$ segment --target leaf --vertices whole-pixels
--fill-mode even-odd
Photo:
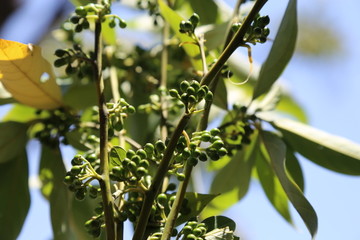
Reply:
[[[288,93],[284,93],[281,95],[281,99],[279,103],[276,108],[276,110],[296,118],[298,120],[304,123],[306,123],[309,121],[305,112],[296,100]]]
[[[224,79],[220,78],[217,85],[216,90],[216,91],[214,94],[214,99],[213,103],[217,106],[225,110],[229,109],[228,108],[227,89],[225,85]]]
[[[207,227],[207,232],[209,232],[215,229],[221,229],[227,227],[232,231],[235,231],[236,227],[236,223],[231,219],[227,217],[223,216],[211,216],[213,217],[206,218],[206,219],[201,222],[204,223],[205,223]]]
[[[260,116],[263,117],[282,133],[284,139],[291,148],[313,162],[321,166],[334,171],[350,175],[360,175],[360,145],[341,137],[330,134],[299,122],[284,118],[274,117],[268,114],[266,115],[261,114]]]
[[[274,82],[278,79],[292,56],[295,49],[297,34],[297,8],[296,10],[297,0],[289,0],[289,2],[285,13],[271,49],[269,54],[265,62],[262,66],[259,75],[253,94],[252,100],[257,98],[261,95],[269,91]]]
[[[1,184],[0,191],[0,233],[1,239],[8,240],[16,239],[21,230],[30,206],[30,199],[28,179],[28,162],[24,145],[22,146],[18,146],[16,152],[16,156],[9,160],[0,164],[0,180]]]
[[[289,199],[303,220],[313,238],[315,238],[318,226],[318,222],[316,213],[311,205],[304,196],[301,190],[297,186],[289,177],[286,172],[285,165],[286,147],[282,140],[279,137],[272,133],[264,131],[263,130],[260,134],[262,141],[271,160],[271,164],[279,180]]]
[[[203,194],[191,192],[187,192],[186,194],[185,192],[185,199],[187,199],[187,203],[186,207],[190,208],[190,213],[185,215],[181,214],[176,220],[176,226],[186,222],[192,218],[198,216],[199,214],[204,208],[207,204],[219,195],[215,194]]]
[[[5,163],[15,158],[19,155],[19,149],[23,148],[26,144],[27,140],[27,135],[26,133],[27,129],[27,125],[21,123],[13,122],[4,122],[0,123],[0,164]]]
[[[48,61],[42,57],[40,47],[30,44],[28,45],[17,42],[1,39],[0,40],[0,79],[7,91],[11,93],[14,99],[15,99],[21,103],[39,109],[54,109],[63,106],[60,88],[56,83],[55,76],[52,68]]]
[[[179,26],[180,22],[184,19],[174,11],[162,0],[158,0],[159,7],[160,11],[161,14],[164,18],[170,25],[175,34],[180,40],[183,44],[182,46],[187,54],[190,58],[194,68],[198,70],[202,69],[202,63],[200,59],[200,51],[197,45],[191,44],[194,40],[192,38],[185,34],[180,33],[179,30]]]
[[[227,209],[238,202],[239,201],[239,197],[238,191],[239,193],[239,188],[237,187],[232,190],[224,193],[222,193],[209,203],[201,213],[201,217],[203,218],[212,216],[217,215],[222,213]]]
[[[256,165],[257,172],[260,182],[265,193],[268,199],[277,211],[287,222],[292,223],[291,216],[289,210],[288,199],[282,187],[280,182],[271,166],[269,157],[266,152],[259,158],[257,158]]]
[[[206,240],[240,240],[240,238],[234,235],[233,231],[232,231],[227,227],[219,229],[215,229],[209,232],[204,235],[205,239]]]
[[[64,95],[64,102],[68,105],[76,109],[81,110],[85,109],[88,107],[93,106],[97,104],[97,100],[96,91],[94,85],[95,84],[90,83],[88,84],[74,84],[68,89]]]
[[[111,168],[115,166],[120,166],[123,159],[124,160],[126,157],[126,150],[119,146],[114,146],[110,151],[109,156],[110,164]]]
[[[3,121],[12,121],[24,123],[31,121],[40,117],[37,113],[37,110],[34,108],[30,107],[20,104],[13,104],[12,108],[7,112],[3,119]]]
[[[84,132],[79,131],[79,129],[75,129],[66,133],[66,138],[67,140],[70,145],[78,150],[83,151],[87,151],[91,149],[91,146],[88,146],[86,142],[87,138],[87,134]]]
[[[194,12],[198,14],[200,17],[200,22],[202,25],[215,23],[218,16],[218,7],[214,1],[212,0],[192,0],[190,1],[189,1],[192,8]]]
[[[286,169],[287,169],[289,174],[292,179],[303,192],[304,192],[304,179],[303,174],[300,163],[299,162],[293,151],[288,147],[286,149]]]
[[[39,174],[40,179],[42,182],[42,191],[49,200],[50,204],[50,208],[52,227],[53,231],[54,239],[73,239],[73,234],[69,225],[70,213],[69,198],[70,193],[63,182],[64,177],[66,172],[64,164],[62,158],[60,150],[58,147],[51,148],[45,145],[42,145],[40,165]]]

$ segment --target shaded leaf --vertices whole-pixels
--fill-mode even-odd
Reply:
[[[16,239],[21,230],[30,206],[30,199],[28,179],[28,161],[24,145],[22,146],[18,146],[16,151],[17,155],[7,161],[0,164],[0,182],[2,183],[0,189],[0,233],[1,239],[8,240]]]
[[[95,85],[91,83],[89,84],[83,84],[85,85],[76,84],[72,85],[66,92],[64,95],[64,102],[68,105],[76,109],[81,110],[85,109],[86,108],[97,104],[97,100],[96,91],[94,86]]]
[[[28,45],[17,42],[0,39],[0,79],[7,91],[11,93],[14,99],[15,99],[21,103],[39,109],[54,109],[63,105],[60,88],[56,83],[55,76],[52,68],[48,61],[42,57],[40,47],[33,45]]]
[[[211,25],[211,28],[207,31],[205,32],[204,37],[206,40],[206,42],[204,43],[206,47],[209,51],[217,48],[222,47],[225,41],[225,37],[227,32],[227,27],[228,29],[229,22],[223,22],[225,23]]]
[[[281,95],[281,99],[279,103],[276,108],[276,110],[284,113],[291,116],[304,123],[306,123],[309,121],[305,112],[296,100],[288,93],[284,93]]]
[[[200,24],[204,25],[205,24],[210,24],[215,23],[218,16],[218,8],[216,4],[213,0],[192,0],[190,1],[189,1],[192,8],[194,12],[198,14],[200,17]]]
[[[90,147],[92,146],[87,146],[86,142],[87,138],[87,134],[78,130],[79,129],[76,129],[66,133],[66,138],[69,144],[75,148],[81,151],[86,151],[92,148]]]
[[[297,2],[296,0],[289,0],[289,2],[285,13],[271,49],[269,54],[264,64],[262,65],[256,85],[254,90],[252,99],[255,99],[270,90],[271,87],[274,83],[280,76],[289,61],[292,56],[295,49],[297,34],[297,12],[296,8]]]
[[[215,94],[214,95],[213,103],[217,106],[225,110],[229,109],[228,108],[227,90],[224,80],[221,78],[220,78],[217,85]]]
[[[42,145],[40,165],[39,174],[40,179],[43,183],[42,188],[42,193],[47,194],[45,195],[49,200],[50,204],[51,224],[52,222],[53,235],[54,239],[72,239],[74,237],[69,225],[70,210],[69,201],[70,193],[63,182],[64,177],[66,172],[64,164],[62,158],[60,150],[58,147],[51,148],[45,145]]]
[[[287,174],[285,167],[286,147],[282,140],[277,136],[270,132],[262,131],[260,134],[262,142],[264,143],[266,150],[269,155],[271,162],[271,164],[279,180],[289,199],[303,220],[313,238],[315,237],[317,231],[318,223],[317,216],[312,206],[304,196],[302,192]]]
[[[204,208],[207,204],[219,195],[213,194],[201,194],[192,192],[188,192],[186,193],[185,194],[185,199],[187,199],[187,203],[186,207],[188,207],[191,209],[190,213],[185,215],[181,214],[176,220],[176,226],[186,222],[193,217],[195,217],[199,215],[199,214]]]
[[[126,150],[119,146],[114,146],[110,151],[109,155],[110,165],[112,167],[116,166],[120,166],[121,165],[121,161],[126,158]]]
[[[321,166],[337,172],[352,175],[360,175],[360,145],[341,137],[333,135],[304,124],[289,119],[281,118],[268,114],[260,114],[261,118],[265,118],[264,120],[268,121],[276,128],[280,130],[286,143],[291,146],[291,148],[313,162]]]
[[[257,174],[260,181],[262,187],[268,199],[277,211],[287,222],[292,223],[291,216],[289,210],[288,199],[275,173],[271,166],[269,157],[265,151],[262,157],[257,158],[256,164]]]
[[[233,231],[230,230],[229,227],[224,227],[226,228],[216,229],[215,229],[209,232],[204,235],[205,239],[206,240],[240,240],[240,238],[234,235]]]
[[[0,123],[0,164],[5,163],[15,158],[19,155],[19,149],[24,148],[26,144],[27,140],[27,135],[26,133],[27,129],[27,125],[21,123],[15,122],[4,122]]]
[[[183,44],[182,46],[187,54],[190,58],[194,68],[198,70],[202,69],[202,63],[200,59],[200,51],[198,46],[190,43],[195,42],[192,38],[185,34],[180,33],[179,30],[179,26],[180,22],[184,19],[174,11],[162,0],[158,0],[159,7],[160,11],[161,14],[164,18],[170,25],[175,34],[180,40]]]
[[[231,219],[227,217],[223,216],[213,216],[203,220],[202,223],[205,223],[207,227],[207,232],[209,232],[215,229],[219,229],[227,227],[232,231],[235,231],[236,227],[236,223]]]

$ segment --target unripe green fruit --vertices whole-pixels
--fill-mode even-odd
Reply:
[[[213,93],[212,92],[208,92],[205,96],[205,100],[208,101],[212,101],[213,99]]]
[[[158,195],[157,198],[158,203],[163,206],[166,206],[168,199],[166,194],[162,193]]]
[[[137,169],[137,165],[134,161],[130,161],[127,165],[127,168],[132,172],[133,172]]]
[[[188,101],[189,97],[188,94],[184,93],[183,93],[180,98],[183,103],[187,103],[189,100]]]
[[[191,233],[192,233],[193,228],[191,226],[187,225],[183,227],[182,232],[185,236]]]
[[[193,157],[191,157],[188,159],[188,163],[192,166],[196,166],[198,162],[197,158]]]
[[[180,88],[182,92],[186,92],[187,88],[191,85],[190,84],[188,81],[185,80],[180,83]]]
[[[155,149],[159,152],[163,152],[164,151],[166,147],[164,143],[160,140],[158,140],[155,144]]]
[[[96,154],[94,153],[90,153],[92,154],[87,155],[86,158],[89,162],[93,162],[97,160],[98,158]]]
[[[200,18],[198,14],[194,13],[193,13],[191,17],[189,19],[190,22],[196,27],[200,20]]]
[[[74,179],[76,178],[72,177],[74,176],[68,175],[66,177],[65,175],[64,182],[64,183],[68,185],[72,183],[73,183]]]
[[[206,95],[206,93],[205,89],[201,88],[197,91],[197,94],[196,94],[199,99],[203,99]]]
[[[170,88],[169,93],[171,97],[180,99],[180,96],[177,90],[175,89],[171,89]]]
[[[190,82],[190,86],[194,88],[196,92],[200,89],[200,83],[198,81],[194,80]]]
[[[86,188],[82,188],[78,189],[75,193],[75,198],[80,201],[84,200],[86,195]]]
[[[143,167],[138,167],[136,170],[136,175],[140,178],[148,173],[148,170]]]
[[[134,150],[130,149],[129,149],[126,154],[126,157],[130,159],[136,154]]]
[[[147,143],[144,147],[145,152],[148,154],[153,154],[154,150],[154,145],[150,143]]]
[[[70,171],[72,174],[76,175],[80,174],[83,168],[84,167],[76,165],[72,167]]]
[[[77,24],[81,18],[78,16],[73,16],[70,18],[70,22],[74,24]]]
[[[191,234],[187,235],[187,240],[196,240],[197,238],[194,234]]]
[[[181,155],[183,159],[187,159],[191,156],[191,152],[189,148],[186,147],[183,151]]]
[[[174,191],[176,188],[176,184],[174,183],[170,183],[167,187],[166,191]]]
[[[196,149],[192,152],[192,156],[196,158],[198,158],[200,156],[201,152],[199,149]]]
[[[97,188],[93,186],[92,185],[89,189],[89,195],[90,197],[95,199],[97,197],[98,193],[98,188]]]
[[[115,28],[116,24],[114,20],[113,20],[108,23],[110,24],[108,24],[110,28]]]
[[[139,166],[144,168],[147,169],[148,169],[149,165],[150,165],[148,160],[144,159],[143,159],[139,162]]]
[[[197,102],[197,98],[193,95],[189,95],[191,96],[188,96],[188,102],[193,104]]]
[[[131,157],[131,161],[135,163],[136,165],[139,164],[140,160],[141,162],[141,157],[139,155],[135,155]]]
[[[123,175],[123,171],[124,172],[122,167],[118,166],[116,166],[112,168],[112,171],[114,175],[119,177]]]
[[[85,10],[83,6],[80,6],[75,9],[75,13],[80,16],[86,16],[87,15],[87,11]]]
[[[193,151],[197,148],[197,144],[193,142],[190,142],[189,147],[189,149]]]
[[[74,31],[78,33],[82,31],[83,30],[83,26],[79,24],[80,25],[77,25],[75,26]]]
[[[209,142],[211,139],[211,135],[208,133],[203,133],[201,136],[200,140],[204,142]]]
[[[197,228],[195,228],[192,232],[195,236],[199,237],[199,236],[203,235],[203,233],[201,229]]]
[[[129,114],[134,114],[136,111],[135,107],[131,105],[130,105],[126,107],[126,112]]]
[[[263,36],[266,37],[270,34],[270,29],[268,28],[264,28],[263,31]]]
[[[147,158],[147,154],[145,150],[141,149],[140,149],[136,151],[136,155],[137,155],[142,159],[146,159]]]
[[[207,155],[206,154],[202,152],[199,156],[199,158],[198,156],[199,160],[205,162],[203,161],[207,161]]]
[[[90,24],[84,17],[84,20],[82,24],[83,29],[89,29],[90,28]]]
[[[269,24],[270,23],[270,19],[268,15],[262,17],[259,17],[257,20],[257,26],[261,28],[263,28]]]
[[[77,68],[72,67],[71,63],[70,65],[69,63],[65,69],[65,71],[67,75],[71,75],[77,72]]]
[[[76,157],[76,156],[71,160],[71,164],[74,166],[77,165],[81,165],[83,163],[81,155],[79,156],[81,157]]]
[[[218,153],[220,157],[225,156],[228,152],[226,148],[223,147],[219,149],[218,152]]]
[[[67,51],[63,49],[57,49],[54,54],[56,54],[54,55],[60,58],[68,54],[68,51]]]
[[[190,87],[187,88],[186,93],[189,95],[194,95],[196,92],[194,88],[190,86]]]
[[[122,19],[119,19],[119,27],[122,28],[126,28],[127,27],[127,23]]]
[[[216,135],[220,134],[220,130],[217,128],[213,128],[215,129],[211,129],[210,132],[211,136],[218,136]]]
[[[211,145],[211,147],[216,148],[214,149],[219,149],[223,147],[224,145],[223,141],[221,140],[218,140],[214,141]]]
[[[185,179],[185,174],[181,173],[178,173],[177,176],[178,181],[184,181]]]
[[[67,64],[68,64],[68,58],[60,58],[54,61],[54,66],[57,67],[61,67]]]
[[[238,31],[240,29],[241,25],[241,23],[234,23],[231,28],[231,29],[234,33]]]

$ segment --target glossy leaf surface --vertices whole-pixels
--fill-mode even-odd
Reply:
[[[40,47],[29,44],[28,45],[17,42],[0,39],[0,79],[7,91],[11,93],[14,99],[15,99],[21,103],[39,109],[54,109],[62,106],[62,100],[60,88],[56,83],[52,67],[46,59],[42,57]]]
[[[269,91],[273,84],[278,79],[288,63],[293,54],[295,47],[297,35],[297,0],[289,0],[289,2],[285,13],[271,49],[269,54],[265,62],[262,66],[259,75],[258,80],[253,93],[253,99],[257,98],[263,94]]]
[[[315,237],[317,231],[318,225],[318,221],[317,216],[313,208],[296,184],[294,183],[288,175],[285,166],[286,151],[286,147],[282,140],[277,136],[270,132],[263,131],[260,134],[261,139],[271,160],[271,165],[289,199],[303,220],[313,238]]]

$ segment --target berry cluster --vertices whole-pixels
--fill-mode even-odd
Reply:
[[[162,97],[166,102],[166,107],[170,114],[177,114],[180,110],[180,109],[184,108],[184,105],[181,100],[174,98],[168,96],[167,93],[166,89],[160,87],[158,92],[159,93],[150,95],[150,103],[144,104],[139,106],[138,109],[140,112],[149,114],[149,113],[153,112],[157,114],[160,114],[162,110],[161,99]]]
[[[255,45],[257,43],[265,43],[270,32],[269,28],[265,27],[270,23],[270,19],[269,16],[262,16],[258,15],[253,22],[251,26],[248,30],[244,38],[244,42],[247,43],[245,42],[251,43]],[[242,24],[240,23],[234,23],[232,27],[232,31],[235,32],[240,28]]]
[[[179,32],[181,33],[185,33],[189,35],[195,34],[194,33],[196,28],[200,20],[199,14],[193,13],[191,17],[187,20],[185,21],[181,21],[179,27],[180,27]]]
[[[95,166],[97,158],[94,154],[87,155],[87,159],[81,155],[77,153],[71,161],[72,167],[66,174],[64,181],[70,191],[75,192],[76,199],[81,200],[85,199],[87,192],[91,198],[97,198],[100,191],[98,187],[90,185],[90,182],[95,179],[102,179],[95,170],[90,162],[92,162]]]
[[[128,114],[134,114],[136,110],[134,109],[136,108],[129,104],[122,98],[116,103],[107,103],[107,106],[109,114],[109,126],[112,126],[112,130],[121,131],[123,128],[124,123],[124,119],[127,118]],[[114,135],[112,131],[112,134],[109,134],[110,137]]]
[[[39,130],[35,134],[35,136],[41,143],[46,144],[51,146],[55,144],[56,145],[58,144],[60,139],[66,145],[68,142],[66,135],[70,130],[74,126],[78,125],[79,121],[78,117],[65,109],[58,109],[51,111],[47,111],[44,114],[46,118],[41,118],[43,111],[41,110],[37,111],[37,113],[41,119],[41,122],[37,128],[35,128]]]
[[[251,136],[253,133],[258,120],[256,116],[247,114],[247,107],[236,104],[234,104],[232,113],[233,119],[227,122],[220,126],[222,139],[226,139],[224,140],[225,145],[227,150],[228,148],[230,156],[232,154],[232,150],[240,150],[244,144],[251,144]]]
[[[178,91],[179,90],[174,89],[170,89],[169,92],[170,96],[176,99],[178,99],[182,101],[185,106],[186,112],[189,113],[191,109],[204,99],[206,100],[204,101],[212,101],[213,97],[213,94],[205,84],[201,86],[199,82],[195,80],[189,81],[184,80],[180,84],[181,96]]]
[[[101,233],[101,229],[104,223],[103,214],[99,214],[99,215],[93,217],[89,220],[85,222],[85,228],[89,234],[95,238],[99,237]]]
[[[204,236],[207,231],[206,225],[203,223],[199,223],[195,221],[189,221],[183,228],[180,232],[181,235],[183,235],[183,240],[204,240]]]

